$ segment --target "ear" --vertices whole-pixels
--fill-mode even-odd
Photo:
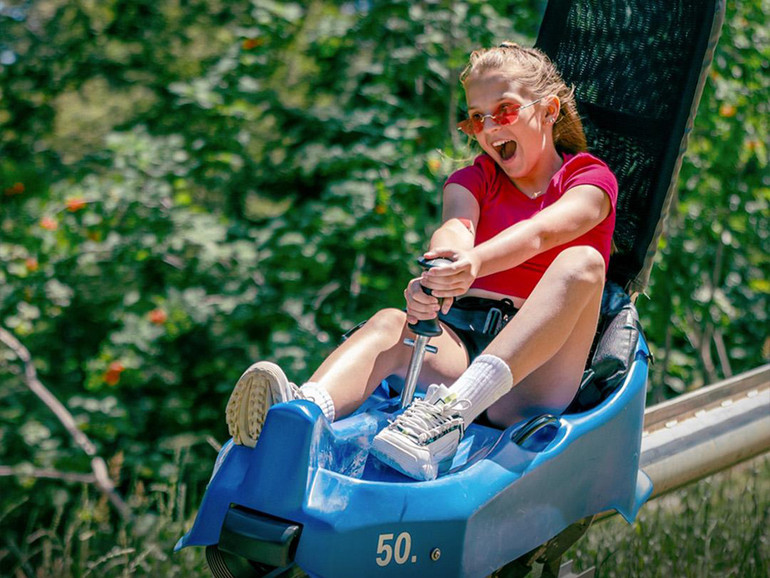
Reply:
[[[561,105],[559,97],[556,95],[550,95],[544,99],[545,109],[545,118],[546,122],[551,124],[555,123],[559,116]]]

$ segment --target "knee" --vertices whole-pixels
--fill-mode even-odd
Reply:
[[[406,323],[406,312],[395,308],[386,308],[375,313],[367,322],[364,327],[369,330],[383,336],[400,335],[404,330]]]
[[[559,254],[552,264],[564,272],[571,284],[601,289],[605,281],[605,262],[603,257],[595,248],[587,246],[574,246],[566,249]]]

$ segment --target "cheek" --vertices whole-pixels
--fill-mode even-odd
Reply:
[[[547,146],[548,142],[547,134],[543,131],[532,130],[523,135],[519,142],[524,151],[530,155],[535,154],[535,155],[545,150]]]
[[[491,154],[496,152],[492,146],[491,148],[491,145],[483,143],[479,143],[479,145],[484,152],[488,154]]]

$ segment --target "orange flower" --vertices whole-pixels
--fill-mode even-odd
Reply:
[[[429,160],[428,161],[428,167],[432,173],[436,173],[441,167],[441,162],[439,159],[433,158]]]
[[[167,313],[162,308],[157,308],[149,312],[148,317],[151,323],[158,325],[161,325],[165,323],[168,317]]]
[[[66,200],[66,207],[68,211],[72,212],[76,212],[81,210],[86,207],[86,201],[81,197],[73,197]]]
[[[114,386],[118,384],[122,373],[125,369],[124,365],[119,361],[114,361],[109,364],[108,369],[105,373],[103,377],[104,382],[111,386]]]
[[[34,257],[28,257],[25,262],[25,265],[28,272],[34,272],[38,271],[39,267],[39,265],[38,260]]]
[[[111,371],[115,371],[119,373],[123,372],[125,369],[124,365],[119,361],[115,361],[111,362],[108,368]]]
[[[242,48],[245,50],[251,50],[260,46],[264,45],[264,39],[260,38],[247,38],[242,43]]]
[[[58,227],[58,222],[51,217],[43,217],[39,223],[42,228],[51,231],[55,231]]]
[[[24,193],[25,189],[25,185],[20,182],[15,182],[12,186],[5,189],[4,190],[5,195],[9,196],[18,195]]]
[[[735,106],[731,104],[727,103],[723,103],[720,107],[719,112],[720,116],[725,118],[729,118],[733,117],[737,114],[737,110]]]

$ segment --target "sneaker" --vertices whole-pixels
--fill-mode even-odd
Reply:
[[[458,398],[446,386],[433,384],[429,388],[423,400],[418,399],[408,406],[404,412],[374,437],[371,451],[378,459],[410,477],[422,480],[432,480],[438,477],[440,466],[453,458],[464,432],[465,422],[460,413],[470,407],[470,401]]]
[[[230,435],[236,444],[254,447],[261,432],[268,411],[272,405],[297,399],[305,399],[298,387],[289,381],[279,366],[271,362],[261,361],[250,366],[238,380],[226,406],[226,419]]]

